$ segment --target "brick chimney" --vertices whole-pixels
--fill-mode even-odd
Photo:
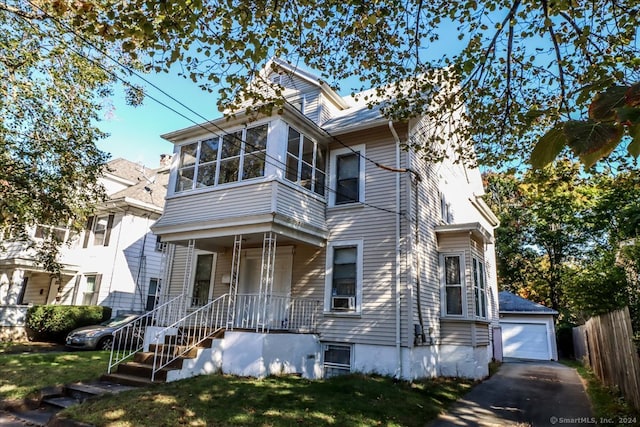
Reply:
[[[160,167],[162,168],[171,166],[172,159],[172,155],[168,154],[161,154],[160,157]]]

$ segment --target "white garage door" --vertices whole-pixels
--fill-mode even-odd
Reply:
[[[514,323],[501,323],[502,329],[503,353],[503,357],[540,360],[551,360],[546,325],[542,324]]]

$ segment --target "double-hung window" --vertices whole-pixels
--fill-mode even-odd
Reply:
[[[463,259],[461,255],[443,255],[441,259],[443,264],[444,294],[444,315],[449,316],[463,316],[464,298],[464,284]]]
[[[476,317],[485,318],[487,317],[487,298],[486,281],[484,263],[477,258],[473,258],[474,298],[475,306],[474,308]]]
[[[286,171],[285,176],[287,180],[294,182],[303,187],[324,197],[325,191],[326,148],[322,147],[316,142],[294,129],[290,127],[288,133]]]
[[[326,293],[327,301],[325,305],[325,310],[333,312],[356,312],[360,310],[362,294],[362,241],[351,241],[335,242],[330,244],[328,250],[327,264],[329,274],[327,274]]]
[[[344,205],[364,202],[365,178],[365,166],[364,161],[365,151],[365,145],[352,146],[354,147],[340,149],[332,151],[330,159],[330,168],[331,172],[330,183],[331,193],[329,199],[329,205],[332,206]]]
[[[242,130],[184,145],[180,147],[178,173],[175,185],[176,192],[208,187],[260,177],[264,176],[265,170],[266,151],[268,124],[265,124]]]

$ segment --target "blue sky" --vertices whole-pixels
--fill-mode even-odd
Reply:
[[[126,104],[122,88],[117,88],[109,99],[105,99],[102,114],[102,121],[98,123],[100,129],[111,135],[97,144],[100,149],[111,154],[112,159],[121,157],[135,162],[139,162],[150,168],[158,167],[160,154],[173,152],[173,145],[162,139],[159,135],[203,122],[201,118],[183,108],[148,84],[135,77],[127,77],[126,80],[133,84],[142,85],[148,94],[186,115],[192,122],[147,97],[141,106],[133,107]],[[177,75],[164,73],[144,76],[148,80],[193,110],[210,119],[220,117],[216,107],[216,93],[209,93],[201,90],[196,84]]]

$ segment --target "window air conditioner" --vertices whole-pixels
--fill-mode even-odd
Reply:
[[[337,310],[355,310],[355,297],[338,297],[334,296],[332,299],[332,309]]]

